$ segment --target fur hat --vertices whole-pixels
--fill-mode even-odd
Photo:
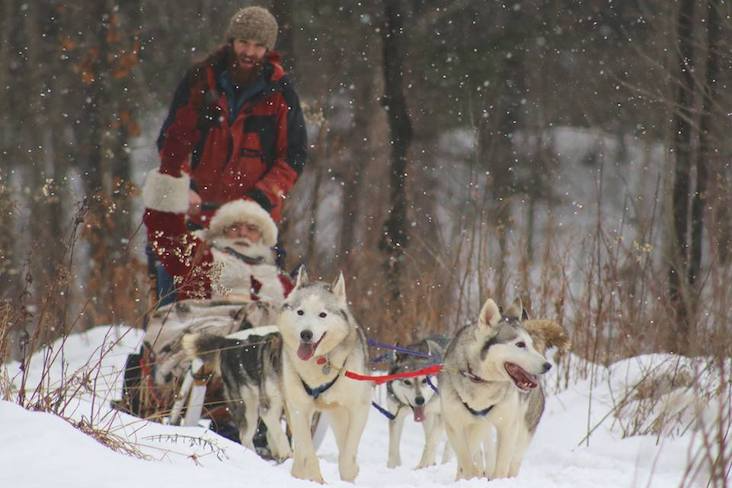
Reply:
[[[227,40],[238,39],[259,41],[269,50],[273,49],[276,42],[278,31],[278,25],[274,16],[265,8],[255,6],[251,6],[240,9],[231,19],[225,35]]]
[[[206,235],[207,240],[220,235],[221,235],[226,227],[236,223],[246,222],[258,226],[262,234],[262,242],[271,248],[277,244],[278,232],[276,225],[268,212],[263,209],[259,204],[253,201],[245,200],[234,200],[223,205],[217,210],[211,219]]]

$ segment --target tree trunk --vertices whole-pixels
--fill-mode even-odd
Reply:
[[[483,113],[495,113],[498,118],[496,130],[497,134],[492,133],[489,118],[481,116],[478,122],[481,153],[481,162],[490,169],[493,201],[493,214],[499,249],[499,255],[496,261],[496,275],[494,291],[494,298],[500,303],[505,303],[509,298],[505,296],[509,277],[508,261],[509,257],[509,246],[508,239],[512,226],[512,211],[511,198],[517,190],[515,186],[514,170],[519,162],[513,142],[514,133],[523,126],[523,118],[521,112],[521,101],[525,95],[525,75],[523,67],[523,47],[517,44],[510,56],[503,61],[501,79],[506,80],[498,95],[498,100],[489,100],[484,94],[482,106]],[[521,31],[524,19],[521,9],[513,9],[509,15],[506,37],[516,41],[522,39]],[[490,108],[495,105],[495,109]]]
[[[329,131],[326,120],[324,118],[320,126],[317,141],[315,145],[316,149],[315,153],[309,157],[309,169],[314,172],[314,180],[312,194],[312,199],[310,209],[310,217],[308,225],[308,236],[305,257],[306,266],[311,269],[315,268],[317,253],[317,239],[318,217],[320,205],[320,191],[323,176],[322,171],[323,162],[327,161],[329,156],[327,136]]]
[[[400,275],[403,270],[404,253],[408,244],[406,179],[407,173],[407,155],[413,134],[403,91],[403,76],[405,68],[404,55],[405,32],[401,2],[397,0],[384,0],[385,16],[385,24],[382,30],[383,64],[385,92],[382,103],[387,113],[391,143],[391,163],[390,174],[391,200],[388,215],[383,225],[384,234],[379,247],[386,256],[385,264],[387,287],[390,297],[391,314],[397,319],[401,314],[400,300],[401,296]]]
[[[343,200],[339,246],[340,268],[347,272],[352,264],[352,252],[355,246],[356,232],[360,215],[360,204],[363,182],[363,175],[370,162],[372,154],[368,147],[372,142],[364,142],[364,134],[368,134],[372,113],[370,103],[374,90],[374,80],[372,76],[365,76],[362,82],[358,84],[354,94],[354,125],[351,136],[352,156],[346,164],[344,175]]]
[[[314,269],[316,265],[317,249],[317,238],[318,218],[320,198],[320,189],[322,185],[322,170],[318,167],[312,169],[315,171],[313,187],[313,194],[310,209],[310,215],[308,225],[308,236],[305,260],[309,269]]]
[[[108,194],[105,183],[110,174],[108,161],[104,154],[105,143],[104,138],[108,124],[105,114],[109,109],[109,96],[107,88],[108,60],[108,38],[110,19],[106,0],[101,0],[94,3],[92,17],[94,24],[93,38],[85,45],[89,59],[88,67],[89,72],[85,88],[86,103],[84,108],[87,126],[78,128],[85,140],[83,165],[85,198],[88,209],[86,239],[89,244],[89,271],[86,282],[85,289],[90,301],[85,314],[86,320],[84,327],[88,327],[113,320],[106,305],[110,302],[111,268],[108,263],[110,249],[107,231],[107,220]]]
[[[273,0],[272,12],[277,20],[279,29],[277,40],[276,49],[283,54],[283,65],[286,71],[294,77],[296,73],[295,44],[295,39],[293,25],[293,11],[292,0]]]
[[[0,9],[0,87],[0,152],[3,156],[3,163],[0,169],[0,213],[3,217],[4,229],[14,229],[17,216],[14,200],[15,196],[10,183],[11,172],[19,163],[20,152],[18,148],[20,139],[15,121],[22,117],[17,112],[22,109],[23,104],[12,104],[12,99],[16,94],[16,88],[9,89],[13,75],[13,66],[17,66],[16,60],[22,47],[14,40],[22,30],[22,23],[17,22],[16,7],[17,2],[10,0],[3,0]],[[12,232],[1,232],[0,237],[0,299],[7,298],[16,290],[22,289],[19,265],[20,260],[17,254],[18,237]]]
[[[690,262],[688,274],[689,284],[693,287],[696,283],[701,269],[704,221],[704,209],[707,198],[708,175],[707,158],[715,153],[709,134],[712,126],[713,108],[714,101],[717,96],[717,78],[719,71],[719,44],[721,33],[721,24],[719,12],[713,0],[707,0],[707,26],[708,34],[706,71],[700,124],[699,147],[696,157],[696,189],[692,199],[691,238]]]
[[[693,21],[695,0],[681,0],[677,19],[679,55],[678,64],[680,81],[675,100],[676,110],[673,117],[673,137],[671,150],[675,157],[675,168],[672,195],[672,227],[673,231],[671,264],[669,270],[669,291],[676,313],[676,330],[670,334],[670,349],[675,352],[683,352],[688,345],[690,322],[686,282],[689,260],[688,231],[692,129],[691,122],[694,90],[693,69]]]

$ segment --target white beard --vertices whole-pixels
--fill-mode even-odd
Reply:
[[[279,277],[279,270],[274,264],[274,253],[271,248],[259,243],[244,245],[244,239],[232,239],[221,237],[211,240],[214,263],[211,276],[212,280],[212,298],[226,298],[247,301],[251,300],[251,278],[257,280],[261,285],[258,295],[262,301],[279,305],[284,299],[284,289]],[[250,264],[237,257],[226,252],[226,247],[251,259],[262,260],[256,264]]]
[[[221,236],[210,239],[210,241],[213,247],[223,251],[228,248],[249,258],[257,260],[261,259],[263,263],[270,264],[274,264],[275,260],[273,249],[259,242],[254,243],[244,238],[229,238]]]

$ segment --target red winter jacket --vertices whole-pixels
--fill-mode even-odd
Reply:
[[[302,170],[306,159],[307,139],[304,119],[298,98],[275,53],[268,53],[262,69],[262,78],[246,89],[245,100],[237,112],[235,106],[237,101],[229,80],[227,71],[233,51],[230,45],[225,45],[189,71],[177,88],[169,113],[158,138],[158,146],[161,160],[160,173],[179,176],[181,169],[190,174],[193,188],[205,203],[214,204],[202,212],[202,217],[193,217],[195,222],[204,226],[217,206],[238,198],[252,199],[268,211],[276,223],[281,219],[283,202]]]

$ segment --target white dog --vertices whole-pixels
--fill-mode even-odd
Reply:
[[[301,269],[294,289],[285,301],[277,323],[283,340],[282,370],[285,402],[292,434],[294,460],[292,470],[293,477],[324,483],[311,436],[311,419],[316,411],[328,413],[339,451],[339,469],[341,480],[352,481],[358,476],[357,451],[368,416],[372,391],[371,384],[352,380],[344,376],[347,370],[362,374],[367,374],[367,357],[365,336],[348,309],[344,279],[341,274],[332,286],[322,282],[309,282],[305,272]]]

